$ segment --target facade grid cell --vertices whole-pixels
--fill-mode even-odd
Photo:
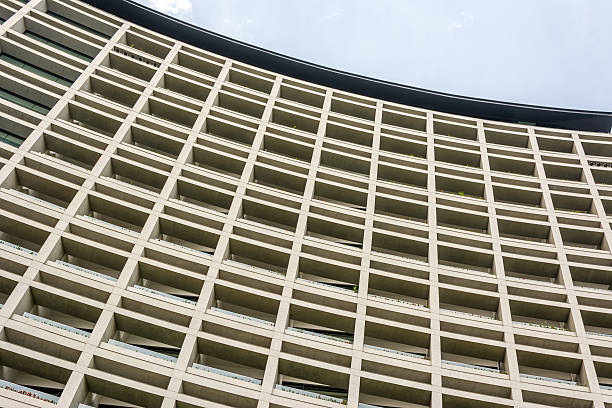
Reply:
[[[579,127],[575,130],[465,116],[353,93],[245,63],[160,33],[78,0],[0,0],[0,407],[292,408],[296,407],[405,408],[502,408],[507,407],[612,408],[612,229],[612,140],[610,134]]]

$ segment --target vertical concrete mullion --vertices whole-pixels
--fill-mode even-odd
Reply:
[[[582,371],[587,377],[582,379],[591,390],[595,399],[595,406],[601,405],[601,393],[599,387],[597,375],[594,367],[585,333],[581,315],[576,296],[573,286],[573,282],[569,268],[566,254],[554,206],[548,185],[543,164],[542,159],[534,129],[530,126],[529,131],[530,143],[534,151],[534,156],[542,188],[544,201],[548,214],[551,226],[553,241],[557,250],[558,257],[560,264],[560,272],[563,284],[567,293],[567,300],[570,311],[570,319],[576,333],[579,349],[582,359]]]
[[[327,121],[331,105],[332,92],[328,89],[324,100],[310,164],[295,232],[289,261],[275,328],[275,334],[266,366],[260,401],[258,408],[267,408],[270,398],[275,386],[278,375],[279,355],[282,345],[285,330],[290,320],[290,308],[294,284],[299,272],[299,256],[306,232],[309,209],[314,193],[317,170],[320,162],[321,150],[326,131]]]
[[[596,184],[579,135],[574,131],[571,136],[574,143],[574,148],[579,158],[583,172],[585,181],[588,185],[593,202],[592,206],[600,220],[607,246],[607,252],[612,252],[612,231]],[[583,371],[587,377],[587,381],[591,392],[597,395],[592,408],[604,408],[603,396],[600,396],[601,390],[597,373],[594,364],[588,341],[586,338],[586,332],[581,318],[580,320],[580,327],[576,328],[577,333],[580,345],[580,350],[583,356]],[[579,309],[576,314],[581,317]]]
[[[491,172],[488,154],[484,123],[482,120],[477,120],[478,141],[480,145],[481,159],[481,166],[484,174],[485,190],[485,198],[487,203],[489,222],[489,231],[491,239],[494,257],[494,262],[493,269],[496,275],[499,300],[499,305],[498,316],[502,323],[504,332],[504,341],[506,345],[505,368],[509,376],[512,386],[511,391],[513,401],[517,404],[523,403],[522,394],[519,385],[520,379],[514,339],[511,312],[507,295],[508,295],[499,231],[497,223],[496,210],[492,182]]]
[[[612,229],[608,220],[607,215],[600,196],[598,189],[591,171],[591,167],[583,148],[580,136],[575,131],[572,135],[576,152],[579,158],[581,166],[583,170],[585,181],[588,185],[593,202],[592,206],[595,211],[595,214],[599,217],[606,241],[607,241],[607,250],[612,253]]]
[[[349,381],[347,406],[350,408],[357,408],[359,403],[360,389],[360,378],[365,332],[365,328],[367,312],[367,303],[369,288],[369,273],[371,253],[375,206],[378,165],[378,159],[380,147],[380,135],[381,131],[383,103],[378,100],[376,107],[373,137],[371,152],[371,162],[369,175],[368,194],[365,217],[360,275],[358,289],[356,318],[350,376]]]
[[[435,145],[434,116],[432,112],[427,112],[426,126],[427,140],[427,164],[428,178],[427,182],[428,198],[428,214],[427,221],[429,229],[428,233],[429,247],[428,251],[429,273],[429,294],[428,305],[430,312],[430,343],[429,356],[431,363],[431,384],[432,388],[431,401],[431,408],[442,408],[442,393],[441,338],[439,313],[440,309],[439,300],[438,254],[437,239],[436,188]]]

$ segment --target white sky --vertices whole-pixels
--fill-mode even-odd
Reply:
[[[305,0],[135,0],[141,3],[209,30],[277,52],[341,70],[418,87],[469,96],[556,107],[612,111],[612,0]]]

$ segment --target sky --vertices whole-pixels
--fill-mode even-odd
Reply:
[[[340,70],[412,86],[461,95],[529,104],[577,109],[612,111],[612,0],[310,0],[306,1],[272,0],[135,0],[140,3],[209,30],[280,53]]]

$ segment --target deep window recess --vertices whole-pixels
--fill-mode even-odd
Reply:
[[[3,53],[4,54],[0,54],[0,59],[22,68],[28,71],[69,87],[74,82],[69,80],[44,69],[37,67],[17,58],[11,56]]]
[[[4,99],[17,104],[24,107],[45,115],[49,112],[50,108],[28,99],[20,96],[14,93],[1,88],[0,89],[0,98]]]
[[[94,29],[70,19],[52,11],[48,10],[47,14],[52,16],[69,24],[71,24],[83,30],[104,38],[106,39],[110,39],[110,36]]]
[[[16,147],[18,147],[22,144],[25,139],[22,138],[12,133],[0,129],[0,142],[6,143]]]
[[[48,45],[52,47],[65,52],[76,57],[86,61],[91,61],[93,58],[85,54],[52,40],[50,40],[44,37],[30,31],[25,31],[24,34],[29,37]]]

